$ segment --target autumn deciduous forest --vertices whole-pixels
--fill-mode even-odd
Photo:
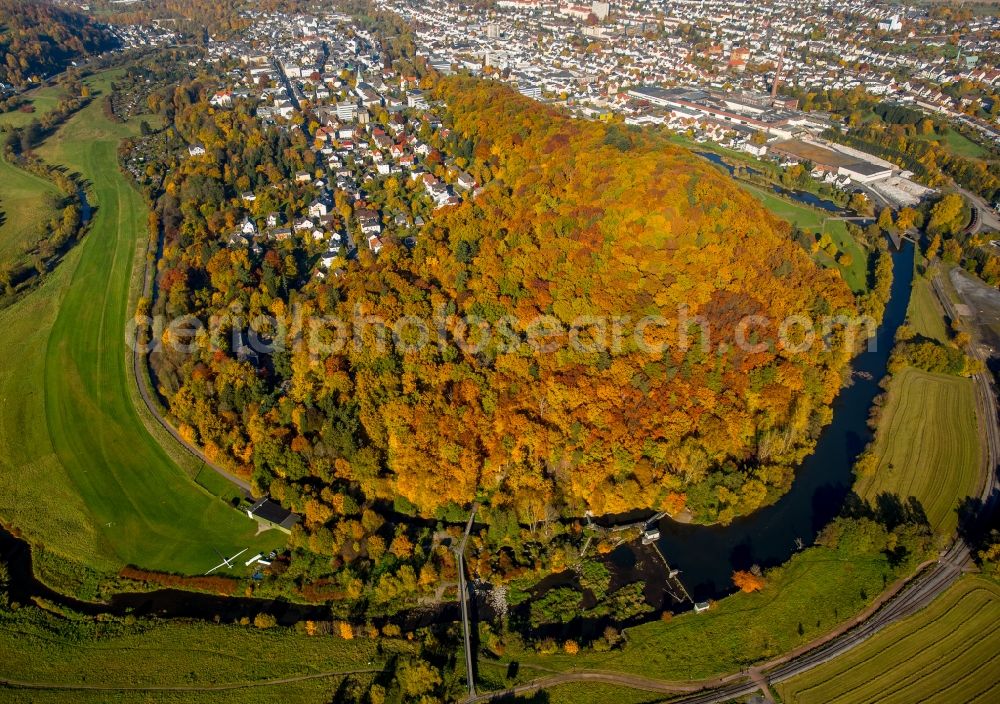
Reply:
[[[23,86],[34,80],[42,79],[64,69],[70,61],[110,47],[114,39],[88,16],[44,2],[28,0],[0,0],[0,82]]]
[[[210,167],[189,162],[172,168],[159,209],[167,237],[161,268],[159,310],[210,318],[238,303],[247,318],[261,311],[282,314],[295,304],[304,314],[350,320],[358,313],[394,321],[401,316],[474,315],[489,321],[553,316],[566,324],[579,316],[640,318],[654,313],[676,323],[679,305],[709,321],[715,346],[671,346],[654,355],[627,341],[619,351],[502,349],[495,339],[479,352],[431,344],[415,350],[359,344],[320,357],[290,343],[266,372],[208,346],[193,356],[162,354],[153,359],[162,395],[187,436],[314,523],[364,501],[387,500],[428,516],[477,499],[531,523],[552,514],[612,513],[637,508],[692,511],[697,519],[727,521],[757,508],[789,487],[795,466],[810,450],[845,376],[852,350],[839,343],[793,354],[773,345],[762,351],[742,351],[731,344],[742,316],[768,316],[771,328],[755,327],[758,340],[777,340],[777,323],[788,316],[854,315],[856,302],[836,271],[819,268],[755,199],[683,149],[628,127],[573,120],[495,83],[455,77],[438,80],[431,94],[448,106],[439,112],[448,136],[429,159],[456,159],[484,187],[478,196],[434,213],[411,248],[389,241],[376,258],[363,245],[341,276],[299,283],[305,254],[292,246],[257,257],[226,249],[221,231],[240,217],[239,192],[303,166],[292,143],[256,134],[240,111],[212,113],[175,94],[176,123],[210,150]],[[338,217],[347,222],[352,205],[338,200]],[[197,192],[212,205],[191,202]]]

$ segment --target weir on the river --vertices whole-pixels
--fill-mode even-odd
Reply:
[[[671,567],[668,561],[659,548],[658,544],[654,542],[650,544],[665,566],[667,574],[665,589],[676,602],[681,603],[688,602],[694,604],[693,600],[679,577],[680,571]]]

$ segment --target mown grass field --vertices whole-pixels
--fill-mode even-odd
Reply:
[[[35,175],[12,166],[5,159],[0,159],[0,264],[9,263],[19,256],[26,248],[39,240],[46,225],[55,212],[50,198],[59,196],[59,192],[52,183]]]
[[[329,703],[346,672],[383,669],[390,653],[411,648],[406,642],[382,641],[382,652],[371,638],[344,640],[328,635],[309,636],[288,628],[257,629],[253,627],[182,621],[140,622],[134,624],[64,621],[38,609],[26,608],[14,614],[0,615],[0,662],[4,663],[0,678],[24,683],[67,686],[96,685],[107,687],[138,688],[167,687],[176,691],[140,692],[8,688],[0,687],[0,702],[266,702],[283,701]],[[263,681],[318,675],[315,679],[269,684]],[[207,688],[220,685],[247,685],[243,688],[212,691]],[[369,682],[375,673],[354,675]]]
[[[969,379],[906,368],[893,376],[873,447],[879,465],[873,475],[857,479],[855,490],[863,497],[873,501],[880,492],[893,493],[904,499],[912,495],[920,501],[935,532],[949,536],[957,527],[956,507],[961,499],[975,494],[979,481],[979,444],[975,412],[973,382]]]
[[[918,278],[913,282],[910,304],[907,312],[908,322],[919,335],[944,343],[950,341],[943,313],[929,280]]]
[[[883,704],[937,703],[944,704],[984,703],[1000,701],[1000,585],[979,576],[969,576],[954,585],[926,609],[887,629],[838,659],[776,686],[785,704],[860,704],[868,702]]]
[[[504,677],[509,662],[519,662],[518,682],[546,675],[537,668],[552,670],[595,669],[633,673],[666,680],[685,680],[705,678],[734,671],[785,652],[828,631],[860,612],[894,577],[884,557],[849,555],[826,548],[814,548],[795,555],[779,574],[770,576],[764,589],[755,593],[737,593],[718,602],[704,614],[684,613],[667,622],[654,621],[627,629],[627,646],[604,654],[585,649],[575,655],[539,655],[533,651],[515,652],[509,649],[499,661],[479,660],[479,667],[492,684],[510,686]]]
[[[136,126],[110,123],[104,116],[98,99],[72,118],[37,151],[45,159],[79,172],[91,182],[91,198],[96,210],[89,234],[38,289],[0,314],[4,335],[0,342],[0,353],[6,361],[0,368],[0,473],[0,517],[52,551],[100,570],[111,571],[129,563],[150,569],[200,574],[219,562],[218,551],[230,555],[244,548],[267,550],[284,542],[284,535],[273,531],[256,536],[256,524],[195,484],[176,462],[177,449],[167,450],[150,434],[138,409],[125,340],[125,324],[131,310],[129,301],[146,234],[145,204],[118,170],[116,152],[120,138],[137,132]],[[97,90],[108,85],[106,74],[87,81]]]
[[[6,113],[0,114],[0,126],[7,125],[15,127],[21,127],[49,112],[57,106],[62,97],[63,89],[58,86],[54,85],[41,87],[29,92],[26,96],[28,102],[33,105],[36,110],[32,113],[27,113],[16,110]]]

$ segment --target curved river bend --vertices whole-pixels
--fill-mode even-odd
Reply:
[[[757,564],[763,567],[784,563],[797,549],[797,538],[809,546],[824,526],[838,514],[853,483],[852,466],[872,435],[866,423],[873,400],[881,391],[878,383],[885,374],[897,328],[904,322],[913,278],[914,247],[906,242],[903,249],[892,253],[894,274],[890,298],[872,350],[866,349],[853,360],[854,383],[841,391],[834,403],[832,423],[823,430],[814,451],[798,469],[791,489],[774,504],[724,526],[681,524],[665,518],[658,526],[661,536],[658,546],[673,567],[681,570],[680,578],[695,599],[716,598],[732,592],[731,572]]]

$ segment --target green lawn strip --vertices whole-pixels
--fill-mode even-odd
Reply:
[[[0,345],[8,361],[0,377],[6,403],[0,425],[11,451],[0,459],[0,514],[32,539],[67,557],[106,571],[128,563],[151,569],[193,574],[202,573],[219,562],[218,553],[233,554],[244,548],[265,551],[284,543],[284,536],[274,530],[257,536],[255,523],[232,509],[191,480],[146,429],[135,403],[124,344],[130,279],[136,256],[137,239],[145,239],[146,212],[141,198],[118,171],[116,154],[119,138],[132,132],[133,126],[110,123],[104,116],[97,100],[75,116],[37,151],[50,163],[64,164],[91,181],[91,197],[98,211],[87,237],[40,289],[2,314],[8,323],[20,324],[21,336],[7,336]],[[234,573],[246,573],[241,562]]]
[[[0,212],[2,216],[0,227],[0,264],[12,263],[28,248],[40,240],[47,224],[54,214],[51,198],[61,196],[53,184],[40,177],[11,165],[5,159],[0,159]]]
[[[96,621],[88,619],[66,620],[35,608],[23,608],[11,613],[0,613],[0,662],[4,663],[2,678],[36,684],[123,686],[130,687],[187,686],[254,683],[279,678],[382,668],[388,656],[378,649],[376,640],[364,638],[345,640],[329,635],[309,636],[294,629],[277,627],[261,631],[253,626],[223,625],[198,621]],[[382,641],[386,651],[405,650],[411,647],[402,641]]]
[[[962,498],[973,495],[978,484],[979,466],[978,434],[975,415],[973,382],[969,379],[946,375],[932,374],[907,367],[895,375],[891,381],[873,447],[878,465],[873,475],[859,478],[855,488],[862,497],[873,501],[878,493],[889,492],[903,498],[914,496],[920,501],[935,532],[949,536],[957,527],[956,507]]]
[[[908,324],[912,326],[919,335],[947,344],[949,340],[949,335],[944,319],[944,314],[938,302],[930,280],[916,278],[913,283],[911,298],[908,310]]]
[[[1000,585],[983,577],[969,575],[957,583],[924,610],[886,629],[847,654],[776,686],[786,704],[817,702],[845,704],[865,702],[964,702],[996,692],[1000,681],[1000,668],[996,665],[1000,654]]]
[[[79,258],[79,249],[70,253],[55,271],[44,280],[40,288],[0,313],[0,327],[5,332],[0,338],[0,354],[6,362],[0,366],[0,445],[4,450],[0,455],[0,514],[6,522],[22,530],[29,538],[42,540],[100,569],[112,569],[117,562],[102,543],[102,537],[82,497],[76,492],[69,473],[54,452],[45,421],[45,394],[42,385],[46,363],[45,348],[58,311],[59,303]]]
[[[595,669],[633,673],[659,679],[680,681],[705,678],[737,671],[746,666],[788,651],[826,632],[860,612],[895,577],[883,556],[850,556],[829,548],[816,547],[795,555],[788,564],[770,573],[764,591],[750,594],[739,593],[719,601],[705,614],[685,613],[667,622],[655,621],[628,629],[625,648],[604,653],[584,649],[576,655],[561,654],[544,656],[533,651],[515,652],[509,648],[501,662],[517,662],[521,665],[519,679],[531,679],[546,674],[532,671],[526,665],[561,671],[577,669]]]

